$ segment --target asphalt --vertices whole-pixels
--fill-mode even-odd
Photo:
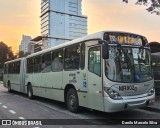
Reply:
[[[160,112],[160,95],[156,95],[155,98],[155,102],[151,105],[144,108],[144,109],[156,112]]]

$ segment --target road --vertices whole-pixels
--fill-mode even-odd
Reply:
[[[53,125],[48,125],[28,126],[13,126],[15,125],[9,126],[0,126],[6,128],[6,127],[17,128],[21,127],[32,128],[54,128],[52,127],[61,128],[65,128],[63,127],[72,128],[81,128],[83,126],[82,125],[62,125],[70,121],[76,121],[73,119],[78,119],[83,122],[82,123],[85,128],[90,128],[92,125],[92,128],[97,128],[102,127],[106,128],[106,125],[97,125],[103,123],[104,120],[97,120],[100,119],[106,119],[112,122],[112,119],[151,119],[160,119],[160,116],[159,111],[154,111],[142,109],[137,109],[126,111],[114,113],[106,113],[93,110],[85,109],[87,108],[82,108],[80,112],[77,114],[69,112],[66,108],[65,104],[60,102],[55,101],[42,98],[38,97],[35,97],[34,100],[29,100],[26,96],[26,95],[15,92],[11,93],[8,93],[6,87],[5,89],[1,83],[0,86],[0,119],[21,119],[25,121],[30,119],[54,119],[56,120],[49,120],[52,121],[56,121],[57,118],[63,124]],[[122,127],[131,128],[136,126],[134,125],[107,125],[107,128],[112,128],[117,127],[121,128]],[[138,127],[158,127],[157,125],[153,126],[149,125],[138,125]],[[90,120],[93,119],[95,120]],[[86,125],[89,124],[91,125]]]

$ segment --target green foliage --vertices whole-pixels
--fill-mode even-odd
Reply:
[[[146,10],[151,13],[156,13],[154,14],[160,15],[160,0],[136,0],[138,1],[134,4],[140,5],[149,6],[149,8],[148,6]],[[128,0],[123,0],[123,2],[127,3],[130,1]]]
[[[25,57],[29,55],[31,54],[28,52],[24,53],[23,51],[19,51],[18,56],[18,58]]]
[[[14,55],[12,50],[10,46],[9,48],[5,43],[1,42],[0,43],[0,69],[2,69],[5,62],[16,58]]]

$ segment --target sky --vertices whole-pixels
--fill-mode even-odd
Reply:
[[[151,14],[145,10],[148,7],[144,6],[135,5],[136,0],[129,0],[128,5],[120,0],[82,0],[82,14],[88,16],[88,34],[89,34],[103,30],[114,30],[131,32],[143,35],[147,37],[149,42],[154,41],[160,42],[160,16],[154,15],[156,14]],[[28,35],[34,38],[40,35],[40,4],[41,0],[0,0],[0,41],[4,42],[9,46],[11,46],[14,53],[18,53],[19,45],[22,39],[22,35]]]

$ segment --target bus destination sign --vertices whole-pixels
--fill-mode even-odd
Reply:
[[[143,45],[142,42],[142,37],[138,36],[139,35],[127,34],[119,34],[121,33],[117,34],[111,33],[113,34],[110,34],[108,35],[110,43],[115,43],[124,44],[133,45],[137,45],[142,46]]]

